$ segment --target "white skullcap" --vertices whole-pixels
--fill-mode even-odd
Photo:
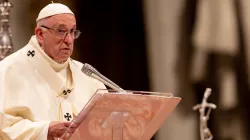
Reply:
[[[58,3],[53,3],[49,4],[42,9],[39,14],[37,19],[35,20],[38,21],[41,19],[49,17],[54,15],[61,14],[70,14],[74,15],[74,13],[65,5]]]

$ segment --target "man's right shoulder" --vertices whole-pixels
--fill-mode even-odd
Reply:
[[[16,52],[15,52],[8,56],[6,58],[1,61],[0,62],[0,69],[8,69],[9,67],[17,65],[24,66],[25,63],[27,59],[24,57],[23,56],[20,50]]]

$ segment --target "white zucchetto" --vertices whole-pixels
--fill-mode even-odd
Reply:
[[[61,14],[70,14],[74,15],[74,13],[65,5],[58,3],[53,3],[49,4],[42,9],[39,14],[37,19],[35,20],[38,21],[41,19],[49,17],[54,15]]]

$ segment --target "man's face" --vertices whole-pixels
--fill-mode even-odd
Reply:
[[[58,62],[64,61],[66,60],[72,55],[74,42],[74,37],[69,33],[70,32],[76,29],[76,21],[74,16],[70,14],[60,14],[47,18],[45,24],[47,25],[42,25],[51,28],[51,29],[44,28],[42,31],[42,34],[39,40],[40,43],[42,48],[48,56]],[[63,36],[57,33],[66,32],[64,31],[68,32],[65,36]],[[42,28],[44,27],[39,27]]]

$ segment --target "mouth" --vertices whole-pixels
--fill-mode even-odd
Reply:
[[[60,50],[70,50],[70,48],[63,48]]]
[[[71,53],[71,49],[67,48],[64,48],[60,49],[61,53],[66,54],[67,54]]]

